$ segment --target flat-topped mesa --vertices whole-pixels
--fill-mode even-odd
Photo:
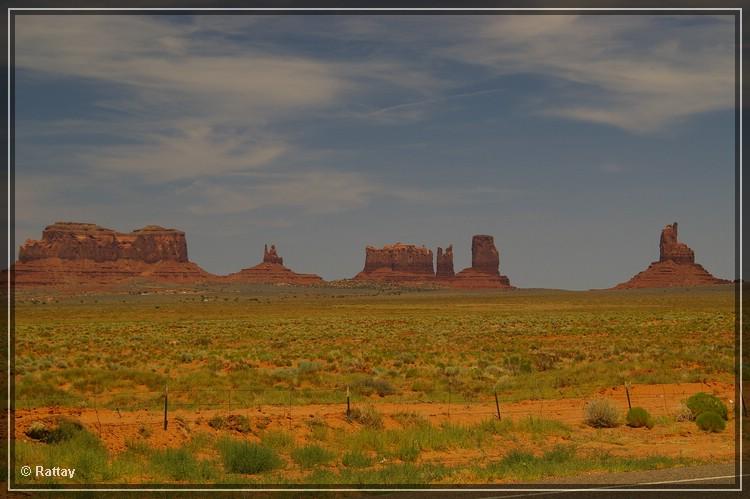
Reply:
[[[662,230],[660,238],[660,262],[671,260],[677,263],[694,263],[695,259],[693,250],[684,243],[678,241],[678,225],[675,221],[672,225],[669,224]]]
[[[444,251],[441,247],[437,247],[436,262],[436,278],[440,279],[453,278],[455,275],[453,261],[453,249],[451,244]]]
[[[397,243],[378,248],[366,246],[366,259],[363,271],[355,276],[356,280],[397,281],[422,281],[434,279],[433,252],[424,246],[419,247],[414,244]]]
[[[96,262],[110,262],[122,259],[136,260],[148,263],[163,261],[188,262],[187,246],[184,232],[152,225],[127,233],[120,233],[94,224],[65,222],[58,222],[45,228],[41,240],[28,240],[19,248],[19,262],[25,262],[50,258],[58,258],[64,260],[92,260]]]
[[[272,244],[269,251],[267,243],[264,247],[264,251],[263,262],[266,263],[270,263],[274,264],[283,265],[283,258],[278,256],[277,251],[275,245]]]
[[[499,253],[495,246],[493,237],[488,235],[474,235],[472,239],[472,269],[481,272],[494,275],[499,275]]]
[[[204,281],[213,277],[188,259],[185,232],[152,225],[127,233],[122,233],[93,224],[69,222],[58,222],[44,228],[41,240],[28,240],[19,248],[19,261],[14,264],[13,282],[18,286],[72,286],[107,285],[135,278],[142,278],[149,280],[183,282],[190,281]]]
[[[275,245],[271,245],[270,250],[266,244],[264,250],[263,261],[254,267],[246,268],[222,278],[234,282],[239,282],[263,284],[281,284],[306,285],[319,284],[323,283],[323,279],[319,276],[314,274],[298,274],[283,265],[283,258],[278,255]]]
[[[648,268],[636,275],[628,281],[617,285],[615,289],[644,288],[683,287],[723,284],[730,284],[731,281],[717,278],[712,275],[703,267],[695,262],[694,252],[685,244],[678,241],[678,224],[676,222],[666,226],[661,233],[659,246],[660,250],[660,261],[652,262]]]

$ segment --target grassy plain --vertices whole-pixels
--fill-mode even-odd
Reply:
[[[160,408],[168,384],[171,410],[241,409],[267,404],[342,404],[349,386],[356,408],[375,406],[374,418],[357,424],[355,432],[311,420],[304,435],[275,427],[190,433],[180,444],[153,449],[145,439],[130,439],[117,454],[88,441],[96,436],[86,433],[61,443],[18,442],[19,462],[50,459],[49,452],[65,453],[54,446],[86,446],[92,481],[159,481],[295,483],[469,483],[535,479],[594,470],[644,469],[693,462],[680,456],[625,455],[587,446],[592,436],[574,425],[543,419],[451,423],[423,421],[420,415],[390,417],[385,428],[373,422],[378,405],[421,402],[467,404],[492,400],[495,390],[503,402],[594,397],[599,391],[628,382],[639,385],[708,382],[735,383],[734,288],[568,292],[548,290],[473,292],[379,288],[214,287],[135,290],[75,296],[56,292],[18,293],[15,310],[15,408],[63,407],[85,409],[93,407],[119,412]],[[679,435],[685,424],[662,418],[654,431]],[[249,452],[269,465],[253,473],[241,473]],[[260,446],[265,450],[241,450],[228,438]],[[159,472],[143,470],[143,463],[152,463]],[[451,461],[456,452],[465,459]],[[596,430],[599,439],[607,430]]]

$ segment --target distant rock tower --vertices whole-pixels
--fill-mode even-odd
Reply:
[[[661,233],[659,246],[660,250],[659,261],[651,263],[647,269],[639,273],[628,281],[617,285],[615,289],[642,288],[648,288],[700,286],[731,283],[731,281],[720,279],[713,276],[700,265],[696,264],[693,250],[678,240],[678,224],[676,222],[665,226]]]
[[[437,247],[436,268],[436,278],[440,279],[443,278],[453,278],[455,275],[453,261],[453,249],[451,244],[444,251],[441,247]]]
[[[263,262],[268,263],[274,264],[283,265],[283,258],[278,255],[275,245],[272,245],[269,251],[267,243],[264,247],[264,251]]]

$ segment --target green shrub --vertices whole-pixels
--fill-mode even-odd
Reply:
[[[699,392],[688,398],[686,404],[696,419],[702,413],[710,411],[715,413],[725,420],[728,420],[728,413],[726,405],[721,400],[714,396],[703,392]]]
[[[254,474],[275,469],[281,465],[281,461],[277,454],[272,450],[261,445],[233,439],[226,438],[219,441],[218,446],[226,470],[232,473]]]
[[[597,399],[587,403],[585,407],[585,423],[596,428],[609,428],[616,427],[619,422],[619,411],[616,405],[611,401],[607,399]]]
[[[626,422],[628,426],[636,428],[645,427],[649,428],[649,429],[653,428],[654,424],[653,418],[651,416],[646,410],[640,407],[632,407],[628,412],[626,416]]]
[[[705,411],[696,417],[696,424],[701,430],[709,432],[722,432],[725,428],[725,422],[721,415],[712,411]]]
[[[304,468],[311,468],[317,465],[325,464],[334,458],[334,454],[331,452],[316,445],[308,445],[308,446],[297,448],[292,451],[292,459],[298,464]]]

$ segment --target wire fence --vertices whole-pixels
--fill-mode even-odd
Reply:
[[[431,401],[427,397],[411,400],[355,393],[347,387],[324,389],[289,387],[285,389],[269,390],[196,388],[173,390],[167,386],[161,391],[150,390],[112,393],[101,392],[90,395],[88,399],[62,404],[50,413],[88,414],[96,417],[91,421],[100,431],[122,427],[151,427],[168,429],[170,424],[191,424],[202,423],[211,418],[235,416],[244,416],[249,420],[283,421],[291,427],[313,417],[338,418],[350,421],[353,412],[364,408],[371,409],[386,417],[414,414],[432,421],[442,422],[455,420],[461,422],[508,418],[512,419],[531,418],[558,420],[564,422],[583,422],[586,404],[590,401],[599,398],[609,399],[624,412],[631,407],[642,407],[655,416],[673,417],[681,411],[685,400],[699,391],[711,391],[711,387],[697,388],[693,385],[630,385],[607,388],[595,393],[568,398],[513,401],[509,394],[494,392],[492,397],[480,397],[470,400],[454,400],[449,397]],[[23,398],[20,411],[33,411],[49,407],[49,399],[36,399]],[[734,415],[738,401],[727,399],[729,413]],[[747,412],[742,398],[737,408],[746,416]],[[99,415],[107,417],[103,423]]]

